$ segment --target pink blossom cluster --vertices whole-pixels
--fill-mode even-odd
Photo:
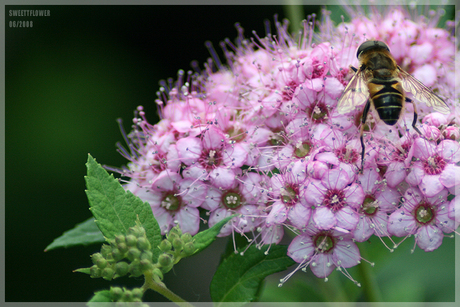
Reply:
[[[221,231],[220,236],[249,233],[258,245],[279,243],[287,228],[296,235],[288,247],[288,255],[303,267],[309,266],[317,277],[327,277],[335,267],[346,268],[356,265],[361,259],[355,241],[366,241],[373,235],[380,237],[405,237],[413,235],[418,246],[426,251],[432,251],[440,246],[445,233],[451,233],[458,227],[460,210],[457,195],[460,187],[459,96],[455,92],[454,57],[456,50],[452,35],[447,30],[438,28],[427,18],[412,19],[404,9],[397,8],[384,13],[373,12],[374,16],[353,13],[351,22],[334,27],[326,11],[320,25],[320,33],[313,33],[314,15],[305,20],[302,34],[296,39],[287,32],[287,23],[276,22],[276,35],[246,39],[241,28],[237,26],[239,34],[236,45],[228,40],[221,44],[229,66],[220,65],[216,57],[205,66],[205,72],[186,74],[180,70],[178,82],[161,87],[157,103],[161,120],[153,125],[146,121],[142,107],[137,109],[132,132],[126,137],[130,149],[119,148],[130,162],[121,173],[130,178],[125,187],[150,205],[164,235],[176,224],[193,235],[199,231],[201,220],[212,226],[227,216],[238,214]],[[410,103],[396,126],[387,126],[375,116],[369,115],[364,141],[365,145],[364,168],[361,172],[360,113],[342,114],[337,110],[337,102],[352,75],[351,65],[358,67],[356,48],[368,38],[386,42],[399,65],[430,87],[447,102],[452,112],[449,116],[434,112],[426,106],[417,105],[420,121],[416,124],[422,132],[421,136],[412,129],[413,108]]]

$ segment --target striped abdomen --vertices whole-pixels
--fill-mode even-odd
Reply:
[[[404,106],[404,93],[400,82],[396,80],[383,80],[373,79],[368,83],[369,93],[373,104],[379,115],[380,119],[388,125],[394,125],[399,120],[401,112]]]

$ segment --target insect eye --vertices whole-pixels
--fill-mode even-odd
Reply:
[[[368,40],[360,45],[357,51],[357,58],[359,58],[360,54],[365,51],[367,51],[373,49],[385,49],[388,51],[390,51],[388,46],[383,42],[381,41],[376,41]]]

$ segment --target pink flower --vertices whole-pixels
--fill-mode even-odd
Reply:
[[[455,226],[454,220],[448,217],[449,209],[449,204],[447,200],[448,191],[444,189],[433,197],[427,197],[422,194],[418,188],[409,188],[405,194],[405,201],[402,208],[397,210],[389,216],[388,231],[393,235],[401,237],[415,235],[415,239],[418,246],[422,249],[428,252],[437,249],[441,244],[444,236],[443,231],[447,233],[453,231]]]
[[[288,248],[288,256],[301,265],[296,270],[310,266],[311,271],[319,278],[326,278],[336,267],[343,268],[347,268],[352,267],[358,264],[360,260],[360,254],[357,246],[352,240],[352,235],[332,230],[326,231],[317,229],[315,224],[310,224],[303,233],[293,239]]]
[[[363,192],[362,187],[350,180],[346,172],[338,169],[331,169],[324,174],[322,180],[311,180],[307,187],[304,194],[307,203],[316,207],[312,215],[312,219],[318,229],[325,230],[333,229],[337,227],[341,229],[354,230],[359,221],[359,217],[356,211],[361,205],[365,196]]]
[[[439,193],[445,188],[452,188],[455,184],[455,174],[460,172],[460,167],[456,165],[460,160],[460,145],[457,141],[447,140],[441,141],[438,145],[418,137],[415,141],[414,148],[414,157],[419,159],[412,166],[411,171],[405,180],[412,185],[418,185],[421,191],[428,197],[432,197]]]
[[[188,232],[193,235],[197,233],[199,229],[199,224],[200,220],[198,207],[204,202],[207,191],[207,187],[201,183],[190,179],[182,179],[180,175],[167,170],[160,173],[152,184],[151,190],[144,190],[139,193],[142,199],[149,202],[152,208],[153,213],[159,224],[162,234],[166,233],[173,227],[178,224],[183,232]]]

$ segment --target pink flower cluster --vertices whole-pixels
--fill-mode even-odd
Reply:
[[[212,226],[227,216],[238,214],[221,231],[221,236],[250,233],[258,245],[280,243],[286,228],[296,234],[288,249],[288,255],[304,267],[309,265],[316,276],[327,277],[335,267],[347,268],[355,265],[361,260],[355,241],[367,241],[373,235],[382,237],[414,235],[417,245],[425,251],[432,251],[441,245],[444,233],[452,233],[459,225],[459,202],[455,197],[460,187],[459,96],[455,92],[454,56],[456,51],[453,38],[447,30],[436,28],[426,19],[411,20],[405,9],[397,8],[383,14],[377,12],[370,18],[354,13],[352,22],[334,27],[326,13],[318,33],[313,33],[314,16],[305,21],[303,32],[298,39],[287,33],[287,23],[276,22],[276,35],[246,39],[238,25],[239,35],[236,46],[228,40],[222,45],[229,66],[213,67],[213,62],[208,62],[203,73],[185,73],[180,70],[178,83],[161,88],[157,102],[161,119],[159,123],[151,126],[146,120],[141,106],[137,110],[132,131],[127,137],[129,150],[119,147],[122,154],[131,161],[122,174],[131,178],[125,187],[150,204],[164,235],[176,224],[193,235],[199,231],[200,221],[207,221]],[[387,126],[375,116],[369,116],[364,138],[366,147],[364,168],[361,173],[361,145],[359,139],[360,114],[340,114],[337,109],[337,102],[352,74],[349,65],[357,67],[356,48],[367,39],[386,41],[398,63],[428,86],[446,101],[452,112],[449,116],[433,112],[429,107],[418,105],[420,137],[412,128],[413,107],[409,104],[397,126]]]

